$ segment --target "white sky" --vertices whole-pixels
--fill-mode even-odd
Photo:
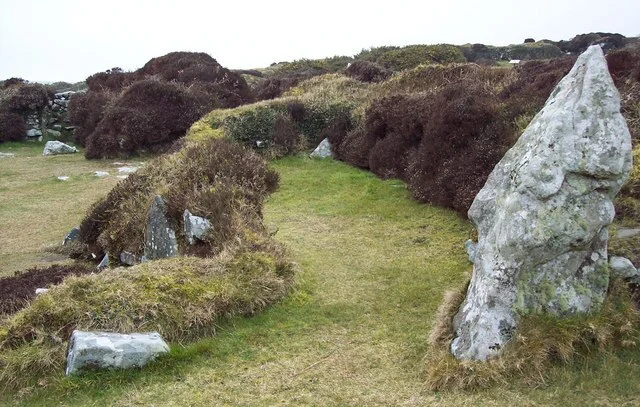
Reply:
[[[273,62],[338,55],[353,55],[370,46],[448,43],[454,44],[475,43],[502,45],[521,42],[526,38],[559,40],[594,31],[617,32],[627,36],[640,35],[640,0],[534,0],[518,1],[496,0],[444,0],[430,1],[384,0],[354,1],[316,0],[312,1],[254,0],[199,1],[191,0],[158,1],[126,0],[0,0],[0,80],[15,76],[32,81],[79,81],[94,73],[118,66],[126,70],[137,69],[150,59],[174,51],[195,51],[208,53],[228,68],[266,67]]]

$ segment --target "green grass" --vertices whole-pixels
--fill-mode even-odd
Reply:
[[[534,388],[517,379],[480,392],[431,392],[426,389],[423,359],[428,349],[427,338],[444,291],[457,288],[467,280],[470,268],[462,245],[470,233],[470,224],[450,211],[412,202],[403,183],[393,180],[382,181],[365,172],[334,161],[317,161],[295,156],[275,162],[272,166],[281,173],[281,189],[271,197],[265,209],[265,221],[278,231],[275,238],[288,246],[300,267],[294,292],[283,302],[252,318],[235,317],[219,327],[217,336],[184,346],[172,344],[171,355],[141,371],[110,372],[72,379],[46,380],[17,394],[0,394],[0,405],[135,406],[139,405],[182,406],[236,405],[242,406],[299,405],[321,406],[460,405],[512,406],[517,405],[637,405],[640,401],[640,351],[598,355],[550,369],[546,384]]]
[[[64,262],[66,257],[42,250],[47,247],[60,244],[65,235],[72,227],[77,226],[92,203],[102,196],[119,181],[117,177],[117,166],[112,165],[116,160],[85,160],[82,152],[68,155],[42,157],[43,143],[1,143],[0,152],[15,153],[16,157],[0,158],[0,277],[10,275],[17,271],[36,266],[45,266],[50,264]],[[110,177],[99,178],[92,175],[96,171],[109,171]],[[70,176],[69,181],[58,181],[57,176]]]

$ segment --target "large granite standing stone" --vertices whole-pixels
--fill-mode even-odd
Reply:
[[[98,332],[86,332],[74,330],[69,342],[67,353],[66,375],[76,375],[88,371],[99,369],[121,369],[144,366],[161,354],[170,351],[168,346],[158,332],[125,334]]]
[[[454,356],[461,359],[484,360],[497,354],[514,333],[520,316],[531,313],[545,313],[560,317],[599,311],[605,296],[609,281],[607,253],[608,226],[615,216],[612,199],[626,180],[632,167],[630,134],[620,111],[619,95],[608,72],[607,63],[599,46],[592,46],[579,57],[571,71],[557,86],[545,104],[516,143],[496,166],[470,208],[469,216],[477,227],[479,238],[475,254],[473,275],[466,298],[454,320],[456,336],[450,348]]]
[[[156,196],[149,210],[147,218],[147,223],[145,233],[145,242],[144,255],[147,260],[152,260],[176,256],[178,253],[178,247],[175,232],[171,227],[166,217],[166,210],[164,202],[160,196]]]

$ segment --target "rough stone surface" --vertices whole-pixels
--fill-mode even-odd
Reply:
[[[110,264],[109,257],[109,253],[105,254],[101,261],[98,265],[97,268],[98,270],[102,270],[108,268],[109,268]]]
[[[78,227],[74,227],[66,234],[63,240],[63,245],[65,245],[69,243],[78,239],[80,231]]]
[[[122,263],[129,266],[133,266],[139,263],[137,257],[133,254],[129,252],[125,251],[122,251],[119,257],[121,262]]]
[[[35,138],[40,137],[43,135],[41,130],[36,129],[32,128],[32,129],[27,130],[26,136],[29,138]]]
[[[158,332],[125,334],[98,332],[86,332],[75,330],[70,338],[67,355],[66,375],[76,375],[98,369],[123,369],[135,367],[141,367],[153,360],[159,355],[170,351],[168,346]]]
[[[43,153],[44,156],[51,155],[68,154],[73,153],[77,153],[78,151],[76,147],[70,146],[66,144],[59,141],[48,141],[45,145]]]
[[[465,240],[464,246],[469,258],[470,263],[474,263],[475,259],[475,255],[476,249],[477,244],[470,239],[466,241]]]
[[[331,145],[329,142],[328,138],[325,138],[314,150],[310,155],[310,157],[315,158],[324,158],[333,157],[333,155],[331,149]]]
[[[566,316],[598,311],[605,297],[609,279],[607,260],[608,226],[615,216],[612,199],[626,180],[632,167],[630,134],[620,111],[619,95],[608,72],[602,49],[594,45],[579,57],[571,71],[557,86],[545,104],[516,143],[496,166],[470,208],[469,215],[477,227],[479,239],[475,257],[473,274],[466,298],[454,320],[455,338],[450,348],[456,358],[484,360],[497,354],[502,346],[512,337],[520,316],[530,313],[545,313],[558,316]]]
[[[195,244],[196,240],[201,240],[203,237],[211,227],[210,221],[205,218],[193,215],[186,209],[183,216],[184,232],[185,236],[191,245]]]
[[[16,155],[12,153],[4,153],[0,152],[0,158],[4,158],[13,157]]]
[[[640,272],[638,271],[630,260],[624,257],[614,256],[609,257],[609,266],[612,276],[616,276],[623,279],[636,284],[640,284]]]
[[[166,217],[166,211],[164,202],[160,196],[156,196],[149,210],[147,218],[147,223],[145,231],[145,244],[144,255],[146,259],[151,260],[176,256],[178,253],[178,247],[175,232],[171,227]]]
[[[636,228],[618,228],[615,234],[615,236],[612,236],[611,239],[625,239],[633,237],[639,234],[640,234],[640,229]]]

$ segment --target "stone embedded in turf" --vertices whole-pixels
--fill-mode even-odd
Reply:
[[[310,155],[310,157],[315,158],[326,158],[333,157],[333,155],[331,149],[331,145],[328,139],[329,138],[325,138],[313,151]]]
[[[450,349],[456,358],[484,360],[497,354],[515,332],[520,316],[532,313],[543,313],[558,316],[569,316],[599,311],[606,295],[610,273],[607,260],[608,226],[614,218],[613,198],[627,179],[632,166],[631,139],[626,123],[620,112],[620,99],[607,68],[607,63],[599,46],[592,46],[579,57],[571,71],[557,86],[545,104],[516,143],[496,166],[470,208],[469,215],[477,227],[479,238],[475,256],[473,276],[465,299],[453,321],[456,335]]]
[[[137,257],[133,254],[129,252],[125,251],[123,251],[122,253],[121,251],[119,258],[121,263],[122,263],[129,266],[133,266],[139,263],[139,261]]]
[[[147,223],[145,231],[145,242],[144,255],[146,259],[151,260],[177,256],[178,252],[178,245],[175,233],[168,221],[166,217],[166,210],[164,201],[160,196],[156,196],[149,210],[147,218]]]
[[[633,264],[630,260],[624,257],[614,256],[609,257],[609,267],[611,271],[611,275],[624,279],[628,281],[636,284],[640,284],[640,273]]]
[[[69,342],[65,375],[77,375],[86,372],[99,369],[123,369],[144,366],[159,355],[170,351],[168,346],[158,332],[125,334],[101,332],[86,332],[74,330]]]
[[[207,232],[211,227],[211,223],[208,219],[201,217],[192,215],[188,210],[185,210],[183,216],[184,234],[188,241],[191,245],[195,244],[196,240],[200,240],[204,237]]]
[[[78,227],[73,227],[67,234],[64,238],[62,245],[66,245],[70,243],[70,242],[78,240],[80,231]]]
[[[77,153],[78,151],[76,147],[70,146],[66,144],[59,141],[48,141],[45,145],[43,152],[43,156],[51,155],[68,154],[73,153]]]

